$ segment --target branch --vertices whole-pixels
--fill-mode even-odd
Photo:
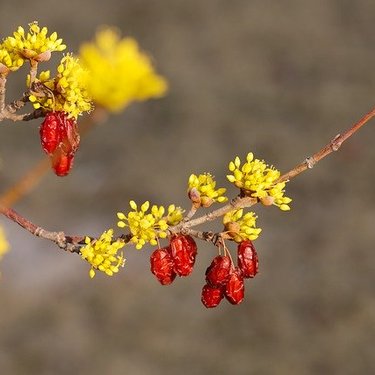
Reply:
[[[1,77],[0,79],[0,121],[7,119],[14,121],[14,122],[19,121],[28,121],[39,118],[45,116],[45,111],[42,109],[37,109],[32,112],[24,114],[16,115],[16,112],[25,106],[29,101],[30,92],[26,91],[20,99],[16,100],[9,104],[5,106],[4,99],[5,101],[5,85],[4,88],[4,93],[2,97],[1,92]]]
[[[49,240],[57,244],[60,248],[73,253],[78,253],[81,246],[84,242],[85,236],[65,236],[64,231],[57,232],[49,231],[43,228],[36,225],[19,214],[15,210],[1,206],[0,208],[0,212],[5,216],[19,225],[26,230],[30,232],[34,236]]]
[[[280,177],[277,182],[289,181],[290,180],[307,169],[312,169],[314,165],[327,156],[333,152],[338,151],[342,144],[363,126],[371,119],[375,116],[375,107],[372,110],[362,117],[359,121],[354,124],[347,130],[344,133],[336,135],[330,142],[317,152],[308,158],[303,162],[292,169]]]
[[[190,234],[195,237],[203,240],[213,242],[215,245],[220,239],[220,234],[216,234],[212,232],[203,232],[197,231],[191,228],[216,219],[233,210],[252,206],[258,202],[257,198],[247,197],[243,197],[239,195],[233,199],[226,205],[207,214],[192,220],[184,220],[178,225],[169,228],[169,231],[172,235],[176,233]],[[67,236],[62,232],[53,232],[37,226],[30,221],[23,217],[14,210],[3,205],[0,205],[0,213],[15,222],[35,236],[43,238],[52,241],[57,244],[60,248],[73,253],[80,253],[80,249],[85,243],[85,236]],[[337,136],[330,142],[320,150],[285,174],[280,177],[276,182],[288,181],[309,168],[311,168],[322,159],[340,148],[343,142],[349,138],[371,119],[375,116],[375,108],[364,116],[350,128],[342,134]],[[117,237],[125,242],[129,242],[132,236],[131,233]]]

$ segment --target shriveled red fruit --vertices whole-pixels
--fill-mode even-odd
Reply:
[[[216,256],[213,260],[209,267],[207,268],[206,273],[206,280],[210,285],[215,286],[222,286],[226,285],[226,284],[229,279],[231,271],[232,265],[230,258],[227,256]]]
[[[75,118],[68,118],[68,114],[66,112],[58,111],[52,111],[47,113],[45,118],[40,128],[40,135],[42,148],[46,153],[50,155],[52,163],[52,167],[58,176],[64,176],[68,174],[72,166],[74,155],[78,148],[80,140],[77,124]]]
[[[203,286],[201,297],[201,300],[203,304],[206,308],[211,308],[215,307],[220,303],[224,296],[223,287],[216,287],[209,285],[211,284],[207,284]]]
[[[176,273],[180,276],[186,276],[190,275],[193,269],[194,264],[197,253],[197,248],[196,244],[194,240],[191,236],[177,235],[171,239],[170,246],[171,250],[171,254],[174,264],[174,269]]]
[[[244,279],[240,270],[236,267],[234,271],[231,274],[226,286],[225,292],[225,296],[230,303],[236,305],[242,302],[244,298]]]
[[[53,155],[51,158],[52,164],[52,168],[53,168],[56,175],[62,177],[68,175],[73,165],[74,155],[72,154],[66,155],[62,150],[58,149]]]
[[[59,125],[61,121],[60,119],[59,112],[48,112],[46,115],[44,120],[41,125],[40,130],[40,134],[41,144],[43,149],[47,154],[51,154],[54,152],[61,141],[61,130]]]
[[[62,148],[67,154],[74,153],[76,152],[79,146],[80,141],[80,137],[78,131],[78,127],[75,119],[73,118],[66,118],[62,121],[63,127],[63,128],[61,132],[61,144]]]
[[[151,267],[151,271],[162,285],[167,285],[172,283],[176,276],[176,274],[173,269],[173,261],[170,252],[170,247],[165,247],[167,248],[162,248],[155,250],[152,254],[150,258]]]
[[[47,154],[51,154],[56,151],[57,147],[61,145],[66,154],[74,153],[78,148],[80,140],[77,124],[75,118],[68,118],[67,113],[59,111],[51,111],[46,114],[45,118],[40,127],[40,135],[42,148]]]
[[[258,256],[252,241],[242,241],[238,246],[238,266],[241,271],[244,278],[253,278],[258,273],[258,269],[259,265]]]

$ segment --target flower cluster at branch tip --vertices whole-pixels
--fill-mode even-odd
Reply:
[[[197,207],[203,206],[204,207],[209,207],[215,202],[221,203],[225,202],[229,199],[223,195],[226,191],[225,188],[214,189],[216,188],[216,182],[211,174],[207,173],[197,175],[191,174],[188,181],[188,193],[189,197],[192,201]]]
[[[95,103],[113,112],[122,111],[131,101],[140,101],[152,98],[157,98],[163,96],[167,90],[167,81],[161,76],[156,74],[149,57],[139,50],[137,42],[131,38],[125,38],[121,39],[119,33],[114,28],[103,28],[96,36],[96,41],[83,44],[80,49],[80,58],[84,66],[89,70],[90,74],[88,84],[88,90]]]
[[[223,219],[223,223],[229,237],[238,243],[247,240],[253,240],[257,239],[262,230],[262,229],[256,227],[256,222],[257,216],[253,212],[249,212],[243,215],[243,209],[240,209],[231,211],[224,215]]]
[[[49,60],[53,51],[63,51],[66,47],[58,37],[56,32],[54,32],[49,36],[47,36],[48,30],[46,27],[40,28],[37,22],[29,23],[29,30],[26,34],[23,27],[19,26],[12,36],[5,38],[0,46],[0,63],[11,71],[17,70],[23,63],[27,59],[37,61],[45,61]]]
[[[266,205],[270,205],[272,204],[278,206],[281,210],[286,211],[291,210],[288,204],[292,201],[289,197],[284,197],[284,190],[286,182],[276,183],[281,173],[272,166],[268,166],[265,162],[258,159],[254,159],[253,153],[248,153],[245,163],[241,167],[241,162],[238,156],[234,160],[229,163],[229,169],[232,174],[227,175],[227,179],[235,185],[245,195],[257,198]]]
[[[29,96],[29,99],[32,103],[35,109],[42,108],[46,110],[66,112],[69,118],[76,118],[83,112],[92,110],[91,98],[88,94],[86,86],[88,73],[80,64],[77,58],[75,58],[70,54],[66,54],[62,59],[57,69],[57,74],[55,78],[50,79],[50,71],[45,71],[41,72],[36,82],[41,84],[41,91]],[[30,85],[30,77],[28,77],[27,84]]]
[[[157,238],[166,238],[169,225],[175,225],[182,220],[182,209],[173,205],[169,206],[167,216],[164,216],[165,212],[165,208],[162,206],[153,205],[149,213],[150,205],[149,201],[144,202],[139,209],[137,205],[134,201],[130,201],[130,206],[133,211],[129,211],[128,215],[118,211],[117,216],[119,220],[117,224],[120,228],[128,227],[132,236],[130,241],[136,245],[136,249],[141,249],[146,243],[150,243],[152,245],[157,245]]]
[[[86,245],[80,249],[80,253],[82,258],[92,265],[89,274],[92,279],[95,275],[95,271],[98,270],[105,273],[106,275],[111,276],[119,271],[119,268],[124,266],[125,260],[123,253],[118,254],[118,251],[125,246],[125,242],[118,239],[113,242],[113,229],[109,229],[102,234],[99,239],[93,241],[88,237],[85,238]]]

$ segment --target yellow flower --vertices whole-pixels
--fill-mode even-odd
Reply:
[[[85,238],[86,245],[80,249],[80,253],[82,258],[92,265],[89,274],[92,279],[95,275],[95,270],[103,271],[106,275],[111,276],[119,271],[119,268],[124,266],[125,260],[122,253],[118,254],[118,251],[125,246],[124,242],[120,240],[112,241],[113,233],[113,229],[109,229],[102,234],[99,239],[93,241],[88,237]]]
[[[168,226],[172,226],[176,225],[182,221],[183,217],[183,210],[181,207],[177,207],[173,204],[168,206],[168,213],[166,219]]]
[[[188,193],[191,200],[198,206],[209,207],[215,202],[224,203],[228,198],[222,195],[226,192],[226,189],[224,188],[215,189],[216,185],[216,182],[211,174],[206,173],[198,175],[193,174],[189,177],[188,184]]]
[[[157,238],[164,238],[168,235],[166,231],[168,228],[167,218],[163,216],[165,212],[165,207],[153,205],[150,212],[148,212],[150,205],[149,201],[147,201],[141,205],[140,210],[134,201],[130,201],[130,206],[133,211],[129,211],[128,215],[118,211],[117,216],[120,221],[116,224],[121,228],[128,227],[132,236],[130,241],[136,245],[136,249],[141,249],[146,243],[150,243],[152,245],[157,245]],[[174,213],[172,209],[170,214]]]
[[[83,44],[80,49],[80,58],[83,64],[90,72],[88,84],[88,90],[95,103],[109,110],[114,112],[123,110],[131,101],[140,101],[152,98],[157,98],[163,96],[167,90],[167,84],[165,80],[162,76],[156,74],[149,57],[139,50],[137,42],[131,38],[125,38],[121,39],[118,32],[112,28],[105,28],[97,33],[95,42]]]
[[[231,211],[224,215],[223,219],[223,223],[228,234],[230,238],[239,243],[245,240],[253,240],[257,239],[259,235],[262,230],[260,228],[256,228],[256,222],[257,216],[252,212],[247,213],[243,216],[243,209]]]
[[[19,26],[16,32],[13,33],[13,37],[10,36],[6,38],[3,43],[4,47],[10,52],[18,53],[23,59],[32,59],[38,61],[48,61],[53,51],[63,51],[66,47],[66,45],[62,44],[62,39],[58,39],[56,31],[47,37],[48,31],[47,27],[40,28],[37,22],[29,23],[29,30],[26,34],[23,27]]]
[[[231,182],[246,195],[257,198],[266,205],[270,205],[272,204],[278,206],[281,210],[286,211],[290,210],[289,204],[292,200],[288,197],[284,197],[286,182],[276,183],[281,173],[272,166],[268,166],[265,162],[254,158],[253,153],[248,153],[245,163],[241,167],[241,162],[238,156],[234,160],[229,163],[229,170],[233,174],[227,175],[227,179]]]
[[[36,82],[42,83],[44,89],[48,91],[44,93],[36,93],[28,97],[35,109],[42,108],[52,111],[62,111],[67,112],[69,117],[77,118],[81,113],[92,109],[91,99],[87,92],[86,85],[88,72],[83,69],[78,60],[68,53],[62,59],[57,69],[57,74],[55,78],[50,79],[50,71],[41,72]],[[27,83],[30,84],[30,77],[28,77]]]
[[[3,44],[0,44],[0,74],[6,75],[7,74],[11,71],[15,71],[19,69],[23,64],[24,63],[24,59],[22,59],[18,53],[13,50],[8,51],[7,47],[6,49]]]

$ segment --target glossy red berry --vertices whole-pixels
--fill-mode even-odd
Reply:
[[[225,292],[225,296],[230,303],[235,305],[239,304],[243,301],[244,297],[244,279],[240,270],[236,267],[236,269],[232,272],[228,281],[226,285]]]
[[[176,274],[173,269],[173,261],[170,252],[170,247],[165,247],[167,248],[162,248],[155,250],[152,254],[150,258],[151,267],[151,271],[162,285],[167,285],[172,283],[176,276]]]
[[[207,284],[203,286],[201,297],[201,300],[203,304],[206,308],[211,308],[216,307],[220,303],[224,296],[223,288],[221,287],[216,287],[209,285],[211,284]]]
[[[174,269],[176,273],[180,276],[186,276],[190,275],[193,269],[194,264],[197,253],[197,247],[195,242],[193,238],[189,236],[181,235],[177,235],[171,239],[170,246],[171,250],[171,254],[174,264]]]
[[[259,265],[258,256],[252,241],[249,240],[241,242],[238,246],[238,266],[241,271],[244,278],[252,278],[258,273],[258,269]]]
[[[206,280],[210,285],[215,286],[225,286],[230,276],[232,266],[232,262],[228,256],[216,256],[213,260],[209,267],[207,268],[206,273]]]

